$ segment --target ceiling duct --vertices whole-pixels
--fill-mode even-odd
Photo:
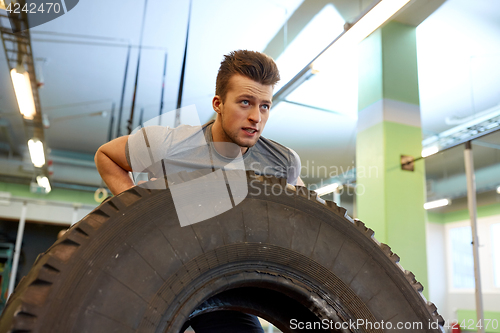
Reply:
[[[465,142],[473,140],[494,132],[500,130],[500,104],[494,107],[472,116],[464,120],[465,122],[448,130],[425,139],[422,143],[424,149],[428,149],[433,147],[437,148],[436,152],[452,147]]]

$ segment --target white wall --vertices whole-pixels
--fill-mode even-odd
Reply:
[[[469,290],[458,290],[453,288],[451,279],[452,277],[450,252],[451,248],[448,237],[448,231],[455,227],[470,226],[470,221],[461,221],[446,224],[426,223],[427,239],[428,276],[429,286],[429,300],[435,304],[438,308],[439,313],[448,321],[456,320],[456,309],[462,309],[473,310],[476,308],[475,301],[475,293],[473,289]],[[500,215],[478,218],[479,251],[483,300],[483,307],[485,311],[491,311],[500,312],[500,288],[494,287],[493,276],[493,264],[490,245],[492,241],[500,241],[491,239],[490,226],[494,223],[500,223]]]
[[[429,301],[433,302],[437,307],[440,314],[446,319],[448,319],[450,315],[447,304],[447,277],[445,249],[445,224],[430,223],[426,223],[426,233],[427,257],[428,279]]]

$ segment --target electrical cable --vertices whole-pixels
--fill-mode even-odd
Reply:
[[[127,77],[129,65],[131,48],[130,44],[129,43],[127,54],[125,69],[121,95],[119,108],[118,113],[117,128],[116,137],[120,137],[121,135],[121,126],[123,110],[123,105],[125,93]]]
[[[187,53],[190,23],[191,15],[192,4],[192,0],[190,0],[188,16],[188,20],[186,37],[184,53],[183,60],[181,75],[178,96],[175,120],[174,127],[176,127],[181,124],[180,123],[180,110],[182,101],[182,97],[184,81],[186,64]]]
[[[161,125],[161,116],[163,111],[164,103],[163,99],[164,99],[165,82],[166,78],[167,60],[167,53],[165,53],[164,68],[163,73],[163,77],[161,95],[160,104],[159,115],[158,120],[159,118],[159,124],[157,125]]]
[[[134,91],[133,95],[131,111],[129,121],[128,119],[128,124],[127,128],[128,130],[128,134],[131,134],[134,114],[136,97],[137,93],[138,81],[140,67],[140,63],[142,47],[143,36],[145,23],[145,20],[147,12],[147,0],[145,0],[144,3],[143,19],[142,20],[140,39],[138,55],[138,59],[137,63],[135,80]]]

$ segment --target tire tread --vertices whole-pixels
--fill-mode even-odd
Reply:
[[[39,311],[45,306],[53,284],[57,281],[58,277],[81,246],[85,245],[100,228],[103,224],[123,210],[137,203],[142,198],[152,195],[154,191],[140,186],[136,186],[104,202],[79,222],[72,226],[64,236],[55,243],[43,254],[39,255],[30,273],[21,280],[14,293],[7,303],[6,308],[14,306],[13,318],[8,333],[34,332]],[[373,241],[385,255],[402,273],[413,289],[424,302],[427,310],[434,320],[441,325],[445,324],[442,316],[438,314],[436,306],[426,300],[422,293],[423,287],[415,278],[413,273],[403,269],[399,263],[400,259],[398,255],[392,252],[388,245],[378,242],[374,236],[374,231],[366,227],[362,220],[353,220],[348,216],[345,208],[338,206],[335,202],[320,199],[315,191],[311,191],[302,186],[293,186],[286,183],[286,179],[259,175],[252,171],[246,171],[247,179],[254,180],[273,185],[277,184],[290,191],[295,191],[296,195],[322,205],[327,209],[343,218],[363,235]],[[189,174],[184,172],[178,176],[178,180],[187,181],[197,178],[206,173],[196,171]]]

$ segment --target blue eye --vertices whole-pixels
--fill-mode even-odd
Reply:
[[[245,105],[249,105],[249,101],[248,100],[244,100],[240,103],[243,103]]]
[[[267,110],[271,109],[270,108],[270,106],[266,104],[261,106]]]

